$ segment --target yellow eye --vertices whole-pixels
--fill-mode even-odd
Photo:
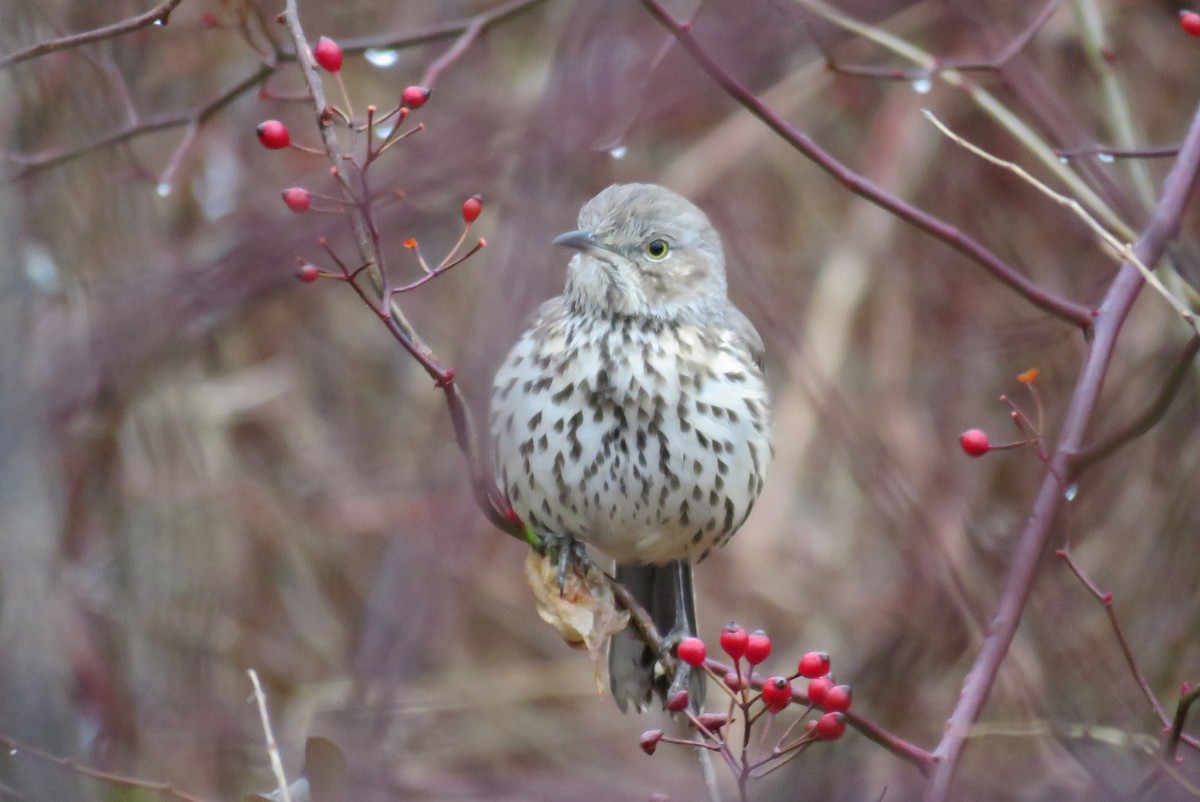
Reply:
[[[663,259],[668,255],[670,248],[668,242],[663,239],[654,239],[645,246],[645,252],[648,257],[655,260],[659,260]]]

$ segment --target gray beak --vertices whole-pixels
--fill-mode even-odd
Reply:
[[[586,230],[576,230],[560,234],[552,240],[553,244],[571,248],[586,252],[604,249],[602,244],[595,238],[593,232]]]

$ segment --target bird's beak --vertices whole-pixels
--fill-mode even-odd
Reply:
[[[576,230],[560,234],[552,240],[553,244],[571,248],[586,252],[592,252],[606,250],[592,232],[587,230]]]

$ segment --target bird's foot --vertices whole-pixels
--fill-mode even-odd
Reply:
[[[548,534],[543,536],[546,546],[546,554],[557,559],[558,564],[557,579],[560,595],[564,592],[567,578],[572,571],[581,578],[586,577],[591,564],[584,544],[569,535]]]
[[[671,681],[663,698],[664,704],[675,698],[680,691],[687,691],[689,695],[688,707],[694,711],[699,711],[704,697],[705,673],[703,667],[693,667],[674,656],[674,671]],[[674,628],[663,636],[663,650],[659,657],[671,657],[679,643],[686,637],[693,636],[686,628]]]

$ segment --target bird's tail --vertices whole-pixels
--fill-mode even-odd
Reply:
[[[696,634],[696,616],[691,564],[686,561],[673,561],[662,566],[627,564],[617,566],[616,578],[650,615],[659,633],[670,642],[683,636]],[[618,706],[624,713],[631,701],[639,712],[647,710],[655,692],[665,704],[670,683],[657,665],[659,656],[641,641],[630,626],[613,636],[610,646],[609,663],[611,691]],[[697,709],[702,704],[704,693],[704,675],[702,670],[693,669],[687,679],[690,701]]]

